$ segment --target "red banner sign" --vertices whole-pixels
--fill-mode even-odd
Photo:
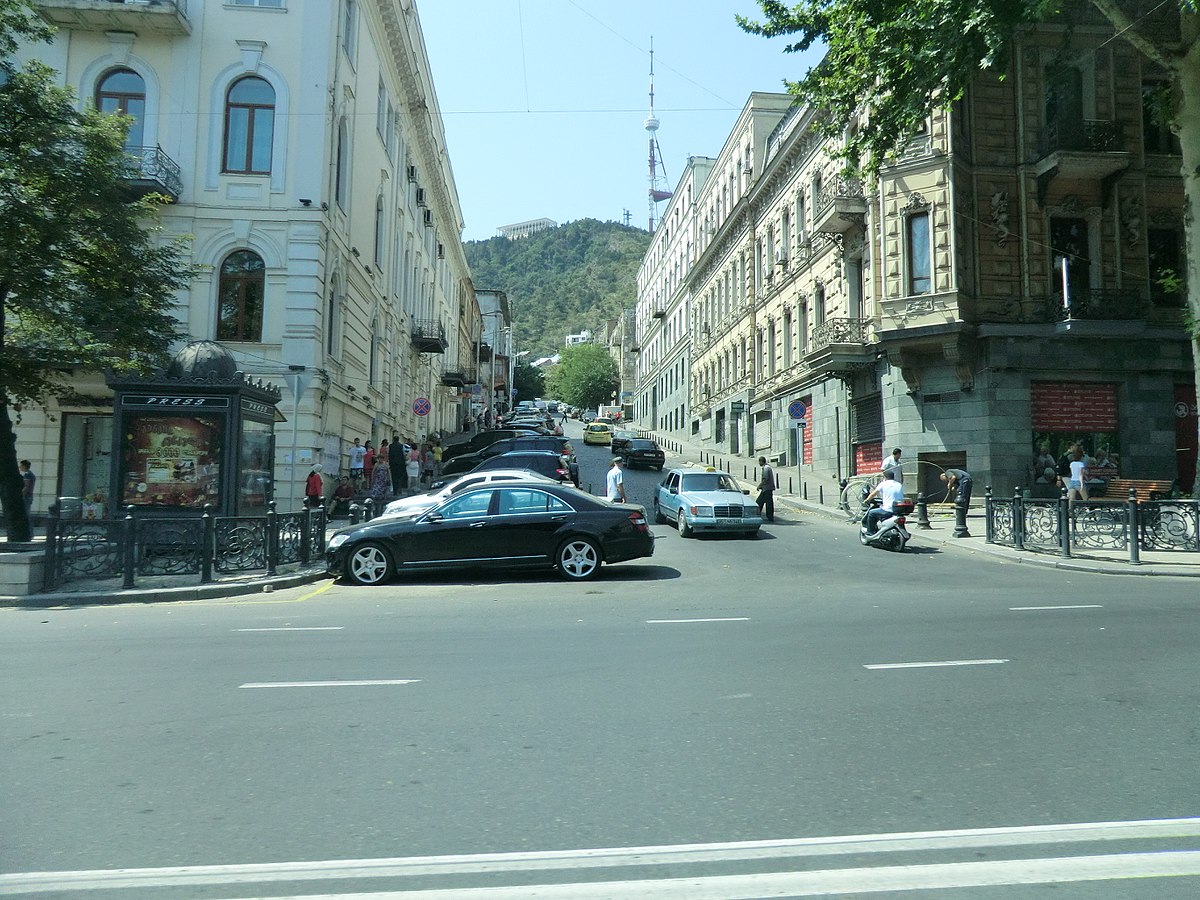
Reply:
[[[1033,431],[1079,431],[1106,432],[1117,431],[1117,385],[1110,383],[1070,382],[1063,383],[1035,382],[1031,385],[1031,417]]]

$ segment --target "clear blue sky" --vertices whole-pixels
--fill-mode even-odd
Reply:
[[[716,156],[751,91],[782,91],[784,78],[795,80],[819,59],[819,52],[784,54],[785,39],[766,39],[741,32],[733,18],[737,12],[754,18],[760,11],[754,0],[417,0],[465,223],[464,240],[493,238],[498,226],[546,216],[560,223],[586,218],[619,221],[627,208],[633,226],[648,227],[648,136],[642,124],[648,113],[650,42],[654,48],[655,112],[661,123],[658,135],[669,189],[673,189],[688,156]]]

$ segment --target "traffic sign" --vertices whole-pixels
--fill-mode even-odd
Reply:
[[[413,412],[418,416],[423,417],[428,415],[431,410],[431,403],[426,397],[417,397],[412,404]]]
[[[789,416],[794,419],[802,420],[806,417],[807,409],[805,404],[801,400],[797,400],[790,403],[788,409]]]
[[[794,421],[793,426],[801,430],[805,429],[807,425],[807,421],[802,418]]]

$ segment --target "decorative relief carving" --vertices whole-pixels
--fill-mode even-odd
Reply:
[[[1121,226],[1124,233],[1127,246],[1134,247],[1139,243],[1142,234],[1143,218],[1142,204],[1140,198],[1134,194],[1122,199],[1120,212]]]
[[[904,211],[911,211],[929,208],[930,204],[920,192],[913,192],[908,198],[903,208]]]
[[[991,197],[991,223],[997,234],[995,240],[996,246],[1003,247],[1011,233],[1009,227],[1009,213],[1008,209],[1009,199],[1008,192],[1001,190],[993,193]]]

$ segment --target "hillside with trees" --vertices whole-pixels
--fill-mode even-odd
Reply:
[[[587,329],[596,333],[607,319],[617,318],[623,310],[636,304],[636,274],[653,236],[647,231],[611,222],[583,219],[516,240],[501,237],[465,243],[467,258],[476,287],[506,291],[515,324],[517,349],[530,351],[535,358],[562,351],[566,335]]]

